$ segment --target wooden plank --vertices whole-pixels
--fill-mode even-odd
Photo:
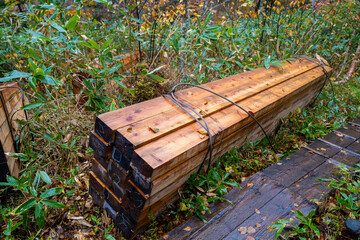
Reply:
[[[184,180],[186,180],[192,173],[196,172],[198,167],[201,163],[206,152],[206,148],[201,154],[183,163],[177,167],[163,175],[159,178],[152,181],[152,191],[150,195],[155,195],[160,189],[162,193],[169,191],[169,183],[178,184],[176,185],[180,187]],[[242,128],[215,144],[214,145],[214,160],[218,156],[222,154],[231,148],[235,145],[240,145],[246,142],[246,138],[239,138],[239,133],[242,136],[249,136],[249,140],[257,140],[263,137],[263,134],[257,125],[253,121],[251,124],[243,125]],[[292,99],[284,102],[278,110],[280,112],[272,112],[269,114],[264,114],[265,118],[259,118],[260,123],[267,123],[267,125],[264,125],[265,129],[269,132],[276,128],[277,121],[274,119],[279,119],[288,115],[289,112],[295,110],[298,106],[302,106],[308,104],[305,102],[301,103],[297,98]],[[141,185],[141,182],[135,182],[140,189],[146,188],[146,185]],[[219,143],[223,143],[225,144],[220,148],[218,148]],[[136,176],[136,171],[133,171],[133,175]],[[176,188],[173,184],[171,188]],[[149,192],[145,191],[144,193],[146,194]],[[161,198],[160,195],[158,195],[158,198]],[[303,98],[300,95],[299,98]],[[320,83],[318,87],[320,87]],[[163,187],[168,186],[165,188]]]
[[[307,146],[306,148],[311,149],[320,154],[321,154],[326,157],[329,158],[333,156],[338,153],[341,149],[342,148],[335,145],[331,145],[320,139]]]
[[[344,126],[338,129],[337,130],[337,131],[349,136],[354,137],[356,139],[360,138],[360,128],[356,126],[349,123]]]
[[[104,185],[108,186],[110,183],[109,173],[107,171],[97,160],[93,159],[92,160],[92,171],[98,179],[99,178],[104,184]]]
[[[121,199],[123,196],[126,185],[127,184],[130,177],[129,173],[116,163],[114,161],[110,160],[108,170],[109,175],[111,179],[110,185],[112,190],[119,199]]]
[[[180,164],[185,160],[203,150],[207,148],[208,142],[207,138],[200,138],[198,131],[203,129],[196,123],[185,127],[180,131],[169,134],[136,150],[131,163],[132,168],[138,171],[146,178],[154,179]],[[258,101],[244,101],[242,105],[251,111],[257,116],[274,111],[278,107],[295,98],[301,95],[300,102],[308,102],[309,99],[303,97],[305,92],[311,96],[318,90],[323,78],[323,72],[318,69],[298,78],[294,78],[291,82],[281,85],[269,92],[265,91],[255,96]],[[235,131],[244,125],[244,121],[253,121],[248,115],[244,115],[238,108],[232,106],[211,116],[211,119],[207,119],[209,126],[214,133],[221,134],[226,136]],[[216,140],[220,141],[222,137],[218,137]],[[279,99],[279,95],[284,97]]]
[[[350,122],[351,123],[353,123],[359,126],[360,126],[360,117],[357,118]]]
[[[94,155],[99,162],[102,163],[103,167],[107,168],[107,161],[110,157],[111,159],[112,149],[112,145],[108,143],[107,143],[99,136],[94,132],[93,131],[90,133],[89,142],[89,147],[90,147],[97,153]]]
[[[316,178],[335,178],[333,171],[337,169],[336,165],[335,165],[330,161],[332,160],[328,160],[322,164],[318,167],[313,170],[296,182],[289,187],[292,192],[296,192],[304,198],[310,201],[313,199],[320,199],[325,192],[326,194],[329,190],[328,185],[330,183],[326,182],[317,180]]]
[[[176,107],[150,118],[145,119],[131,125],[131,132],[128,126],[117,129],[118,134],[116,140],[120,142],[120,144],[125,143],[130,143],[133,149],[136,149],[167,134],[172,132],[196,121],[177,107]],[[244,87],[242,82],[241,85],[232,84],[234,88],[230,88],[226,93],[229,99],[235,102],[239,102],[267,89],[269,89],[298,75],[298,71],[296,74],[291,73],[291,74],[278,73],[276,77],[273,76],[268,78],[264,82],[264,78],[246,83]],[[206,99],[202,99],[199,101],[188,100],[187,96],[184,100],[186,100],[196,106],[201,107],[197,111],[210,115],[219,111],[232,105],[232,104],[225,100],[220,98],[216,98],[216,101],[209,101]],[[156,128],[159,130],[156,133],[148,128]],[[253,87],[249,87],[250,83]]]
[[[250,187],[247,187],[241,190],[239,194],[240,200],[229,210],[223,215],[217,216],[219,217],[207,224],[199,231],[194,234],[188,238],[195,239],[221,239],[223,238],[233,231],[237,231],[239,223],[243,222],[251,216],[255,214],[255,209],[260,209],[281,192],[285,189],[284,188],[268,178],[264,176],[260,176],[252,181]],[[185,235],[186,230],[183,228],[183,232]]]
[[[101,180],[97,178],[93,172],[90,172],[89,179],[89,194],[92,196],[93,200],[94,203],[99,206],[103,206],[104,196],[105,186],[101,181]]]
[[[355,142],[351,144],[347,147],[346,148],[358,154],[360,154],[360,140],[356,140]]]
[[[285,189],[279,193],[279,194],[266,204],[262,207],[258,209],[260,214],[254,212],[251,217],[242,222],[240,221],[236,221],[237,225],[233,231],[225,237],[221,236],[221,239],[232,240],[244,240],[250,236],[256,239],[274,239],[275,232],[268,232],[267,227],[271,225],[275,221],[288,215],[288,213],[297,209],[308,212],[312,209],[316,208],[315,205],[308,202],[297,194],[293,193],[287,189]],[[243,234],[237,230],[241,227],[252,227],[255,229],[255,233],[249,233]],[[197,237],[192,239],[215,239],[220,239],[219,236],[209,236],[209,238],[203,238]],[[261,224],[261,226],[259,229],[256,225]]]
[[[345,150],[347,149],[344,149],[342,150],[334,156],[331,158],[337,161],[345,164],[351,167],[353,167],[358,163],[360,162],[360,157],[358,155],[354,155],[354,154],[348,151]]]
[[[307,174],[312,170],[319,166],[326,161],[326,158],[316,154],[310,152],[303,148],[302,149],[278,162],[271,166],[267,168],[263,171],[263,174],[274,180],[278,183],[284,185],[282,186],[288,187],[300,179]]]
[[[216,91],[221,94],[231,96],[225,93],[230,90],[234,91],[236,87],[239,94],[240,92],[242,96],[250,96],[259,92],[259,87],[263,89],[268,88],[266,84],[269,79],[274,79],[281,78],[283,82],[289,78],[289,77],[298,75],[317,66],[317,65],[308,61],[299,60],[283,66],[282,68],[272,66],[270,69],[260,68],[223,79],[215,81],[202,85],[204,87]],[[128,126],[142,120],[149,118],[167,111],[176,109],[177,106],[161,97],[152,100],[137,104],[105,114],[99,115],[96,120],[95,128],[95,132],[107,142],[111,142],[113,140],[115,131],[120,128]],[[181,98],[185,98],[189,101],[202,107],[206,102],[210,103],[218,99],[213,95],[197,88],[191,88],[183,90],[177,92],[176,95]],[[188,94],[190,92],[193,94]]]
[[[334,131],[324,137],[323,139],[329,142],[344,148],[345,147],[349,146],[350,144],[354,142],[354,138],[348,136],[340,133],[341,132],[334,132]]]

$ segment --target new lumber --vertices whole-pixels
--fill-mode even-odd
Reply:
[[[262,90],[287,80],[287,79],[317,67],[317,64],[311,62],[306,60],[301,59],[287,64],[281,68],[272,66],[269,69],[261,68],[256,69],[202,85],[204,87],[224,95],[235,101],[240,101],[231,96],[230,92],[237,92],[241,98],[245,98]],[[159,97],[152,100],[133,105],[122,109],[116,110],[112,112],[99,115],[96,120],[95,131],[105,142],[109,143],[113,141],[115,132],[118,129],[127,127],[139,121],[153,117],[158,114],[162,114],[168,111],[178,111],[176,106],[162,97]],[[223,100],[218,99],[210,93],[196,88],[191,88],[176,92],[178,97],[183,98],[196,105],[203,106],[206,102],[212,104],[219,104],[217,102],[224,104]]]
[[[165,197],[170,196],[177,192],[177,190],[183,186],[190,175],[196,172],[204,157],[206,150],[204,150],[201,154],[191,159],[153,182],[153,191],[149,199],[133,182],[129,185],[129,193],[131,193],[131,202],[124,201],[124,204],[128,204],[132,206],[128,209],[144,209],[143,212],[139,211],[141,215],[132,218],[136,219],[139,218],[150,210],[152,205],[156,203]],[[250,136],[250,140],[256,140],[261,138],[263,134],[257,125],[252,121],[250,124],[246,125],[241,129],[239,131],[235,132],[222,141],[218,145],[214,145],[214,156],[213,160],[236,145],[241,145],[245,143],[245,138],[236,139],[236,136],[241,134],[243,136]],[[260,122],[265,122],[268,124],[264,126],[266,131],[270,132],[275,129],[278,120],[288,115],[289,111],[293,111],[298,107],[304,107],[311,99],[303,98],[303,94],[308,94],[309,92],[305,91],[288,101],[284,101],[281,108],[278,108],[279,112],[272,111],[263,118],[259,119]],[[318,84],[312,88],[308,88],[315,92],[321,88],[322,82],[318,80]],[[135,215],[137,211],[131,211],[131,216]],[[157,192],[159,188],[164,188],[159,192]],[[173,184],[166,185],[171,182]]]
[[[93,169],[90,178],[90,185],[89,192],[94,198],[94,202],[104,208],[115,221],[116,226],[120,227],[125,237],[130,237],[141,227],[149,221],[148,215],[151,211],[154,216],[170,202],[176,198],[177,191],[182,188],[190,175],[198,171],[208,149],[209,139],[200,125],[168,99],[162,97],[97,116],[95,129],[90,135],[90,145],[94,150]],[[305,106],[313,99],[324,84],[324,70],[316,64],[306,60],[301,60],[285,64],[282,68],[257,69],[203,85],[202,86],[215,91],[234,101],[254,115],[269,134],[276,128],[279,120],[297,109]],[[196,88],[190,88],[176,92],[176,96],[185,102],[195,105],[200,113],[205,119],[213,136],[213,161],[234,146],[242,145],[248,140],[257,140],[263,138],[264,134],[254,120],[250,116],[240,109],[206,91]],[[329,73],[332,68],[326,68]],[[204,168],[208,167],[206,162]]]
[[[185,127],[178,131],[171,133],[136,150],[131,162],[131,167],[143,176],[149,181],[155,179],[192,156],[208,147],[208,137],[201,138],[199,132],[203,128],[197,123]],[[298,94],[298,101],[306,100],[304,91],[308,91],[309,97],[318,91],[318,88],[313,89],[314,85],[321,85],[323,77],[323,73],[321,67],[294,79],[290,82],[286,82],[271,90],[262,92],[255,96],[256,102],[251,98],[239,104],[253,112],[256,118],[264,113],[261,112],[278,111],[276,108],[293,98],[293,94]],[[221,141],[221,136],[226,136],[235,131],[245,124],[243,121],[252,121],[254,120],[235,106],[231,106],[224,110],[205,118],[213,135],[220,135],[214,141]]]

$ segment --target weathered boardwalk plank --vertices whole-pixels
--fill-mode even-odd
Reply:
[[[203,222],[195,216],[165,235],[163,239],[205,239],[209,240],[216,239],[245,239],[250,236],[256,239],[273,239],[276,232],[269,232],[268,227],[277,219],[295,217],[294,211],[301,210],[305,215],[318,206],[311,199],[319,199],[329,191],[328,183],[315,180],[319,178],[336,178],[334,171],[339,163],[351,167],[360,162],[360,118],[358,118],[335,131],[303,148],[293,154],[261,172],[256,173],[241,184],[241,189],[235,188],[225,197],[234,203],[223,202],[211,205],[211,213],[204,216],[207,223]]]

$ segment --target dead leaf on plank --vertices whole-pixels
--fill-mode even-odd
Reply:
[[[255,226],[255,227],[260,228],[261,226],[261,224],[260,223],[256,223]]]
[[[261,212],[257,209],[255,207],[255,213],[260,214]]]
[[[237,230],[242,234],[245,235],[247,232],[247,227],[241,227]]]
[[[247,228],[247,233],[250,234],[257,232],[256,231],[256,229],[250,226],[250,227]]]
[[[150,130],[154,133],[158,133],[159,131],[159,129],[154,127],[155,128],[149,127],[148,126],[149,130]]]
[[[128,127],[130,128],[127,128],[127,132],[132,133],[133,130],[132,127]]]
[[[205,131],[201,129],[199,129],[196,131],[202,135],[207,136],[208,136],[208,133]]]
[[[186,93],[189,95],[193,95],[193,93],[189,91],[189,92]]]
[[[251,236],[246,236],[248,237],[244,240],[255,240],[255,238]]]
[[[168,239],[169,235],[167,234],[166,234],[161,238],[166,239]]]
[[[263,221],[264,221],[268,218],[265,216],[261,218]]]
[[[201,115],[206,115],[207,114],[204,110],[200,110],[199,113]]]
[[[247,187],[252,187],[253,185],[253,183],[249,183],[248,182]]]
[[[320,149],[323,151],[327,151],[327,149],[323,148]]]
[[[182,230],[189,231],[191,230],[191,227],[189,226],[185,228]]]

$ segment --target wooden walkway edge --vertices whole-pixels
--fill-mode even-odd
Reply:
[[[338,164],[344,164],[351,167],[360,162],[360,117],[355,120],[332,132],[323,138],[318,140],[260,172],[256,173],[241,184],[241,188],[233,188],[226,197],[234,204],[230,205],[227,201],[211,205],[211,213],[204,216],[207,223],[203,222],[195,216],[165,235],[161,239],[200,239],[213,240],[224,239],[245,240],[249,235],[255,239],[274,239],[275,231],[269,232],[268,228],[275,220],[283,218],[296,218],[293,211],[300,210],[306,215],[318,206],[311,199],[319,199],[329,191],[328,182],[322,182],[315,179],[336,177],[333,172]],[[250,233],[243,234],[237,230],[241,227],[252,227]]]

